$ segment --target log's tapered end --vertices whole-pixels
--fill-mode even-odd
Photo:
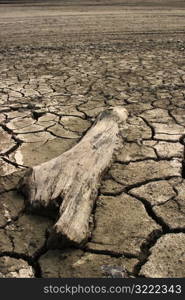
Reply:
[[[119,119],[121,123],[122,122],[126,121],[126,120],[128,117],[128,111],[124,108],[120,106],[115,106],[117,107],[111,107],[110,110],[112,110],[113,116],[117,117],[119,122]]]
[[[120,106],[115,106],[117,107],[110,107],[101,113],[100,114],[97,121],[102,119],[105,118],[110,118],[116,120],[117,123],[121,123],[126,121],[128,117],[128,113],[126,109]]]

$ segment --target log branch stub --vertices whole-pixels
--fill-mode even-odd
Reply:
[[[82,245],[87,241],[89,234],[89,220],[98,192],[102,176],[111,165],[115,152],[123,146],[120,131],[123,130],[128,116],[127,111],[122,107],[114,107],[105,110],[99,115],[92,126],[87,132],[78,144],[66,152],[51,160],[31,168],[20,182],[19,189],[26,195],[26,203],[33,209],[41,208],[43,210],[53,207],[58,207],[59,211],[59,217],[51,232],[49,240],[49,245],[51,248],[57,246],[64,246],[64,244],[69,244]]]

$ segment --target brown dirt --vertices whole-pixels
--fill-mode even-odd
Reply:
[[[34,277],[61,277],[104,276],[101,266],[107,264],[127,268],[130,276],[162,277],[185,277],[185,262],[181,250],[185,232],[184,209],[185,199],[184,195],[185,175],[184,167],[185,103],[185,58],[185,2],[172,0],[164,1],[137,0],[125,1],[112,0],[96,1],[10,1],[0,1],[0,180],[0,207],[2,219],[0,225],[0,251],[2,271],[2,277]],[[17,196],[16,189],[19,177],[23,176],[19,172],[31,166],[45,161],[71,148],[90,127],[98,113],[107,107],[123,105],[130,113],[127,127],[123,133],[123,149],[102,182],[99,197],[91,219],[91,237],[84,249],[47,250],[46,241],[53,221],[45,216],[30,215],[25,210],[22,196]],[[181,263],[174,269],[177,261]],[[160,263],[160,272],[156,271]]]

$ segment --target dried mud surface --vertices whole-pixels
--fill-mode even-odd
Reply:
[[[110,266],[118,272],[121,277],[185,277],[185,258],[184,254],[185,226],[185,164],[184,160],[185,128],[185,40],[183,34],[185,30],[185,5],[183,1],[130,1],[129,6],[126,1],[81,1],[75,3],[62,1],[44,2],[24,1],[24,4],[4,4],[9,1],[0,1],[0,186],[0,277],[116,277]],[[124,106],[129,112],[129,117],[123,134],[123,147],[102,182],[90,222],[91,235],[87,244],[82,249],[47,249],[47,241],[49,232],[55,220],[49,217],[30,214],[25,209],[23,197],[17,193],[17,186],[20,178],[28,167],[44,162],[64,152],[74,146],[90,127],[98,114],[108,106]]]

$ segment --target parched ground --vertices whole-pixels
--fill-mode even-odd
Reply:
[[[0,0],[0,176],[0,277],[101,277],[105,276],[152,277],[185,277],[185,168],[184,155],[185,131],[185,1],[129,1],[129,6],[126,1],[79,1],[63,1],[44,2],[18,1],[11,5]],[[124,106],[130,113],[123,135],[123,148],[103,180],[90,222],[91,233],[87,244],[82,249],[47,249],[47,239],[51,228],[55,220],[46,216],[31,215],[26,211],[23,197],[16,191],[19,180],[28,167],[44,162],[64,152],[74,146],[91,126],[97,115],[108,106]]]

